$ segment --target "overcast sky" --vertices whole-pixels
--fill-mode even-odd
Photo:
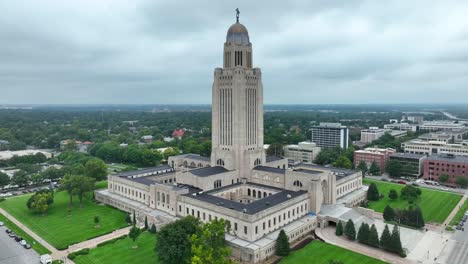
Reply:
[[[468,1],[420,1],[412,0],[374,1],[332,1],[328,0],[280,1],[231,1],[131,0],[127,1],[109,0],[52,1],[46,0],[0,1],[0,104],[120,104],[211,103],[211,88],[214,68],[222,66],[222,51],[227,29],[235,20],[235,7],[240,9],[240,20],[248,29],[253,48],[254,66],[262,68],[265,103],[311,104],[340,103],[468,103]]]

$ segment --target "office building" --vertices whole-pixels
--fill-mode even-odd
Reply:
[[[321,122],[319,126],[311,127],[311,141],[315,143],[323,149],[329,149],[337,147],[340,147],[344,149],[347,149],[349,145],[349,130],[346,126],[342,126],[341,123],[325,123]]]
[[[318,144],[311,142],[301,142],[295,145],[288,145],[284,146],[284,154],[285,158],[307,164],[312,164],[319,152],[320,152],[321,148],[316,145]]]

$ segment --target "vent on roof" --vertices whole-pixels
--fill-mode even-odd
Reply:
[[[290,199],[292,197],[291,194],[287,194],[287,198]]]
[[[242,213],[246,213],[247,211],[247,209],[245,207],[242,211],[244,212]]]
[[[197,196],[197,193],[194,193],[191,195],[196,196]]]

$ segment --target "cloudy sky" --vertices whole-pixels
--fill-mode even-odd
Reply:
[[[222,50],[227,29],[235,20],[235,8],[239,6],[241,22],[248,28],[254,51],[254,65],[263,71],[265,103],[299,103],[303,104],[346,103],[468,103],[468,1],[421,1],[415,0],[373,1],[332,1],[328,0],[280,1],[239,0],[233,1],[130,0],[126,1],[110,0],[49,0],[15,0],[0,2],[0,104],[115,104],[210,103],[213,68],[222,66]]]

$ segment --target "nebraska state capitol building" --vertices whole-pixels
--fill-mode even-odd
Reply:
[[[146,216],[150,224],[154,223],[159,228],[163,225],[189,215],[196,217],[205,223],[213,219],[224,219],[230,223],[231,229],[226,235],[227,242],[233,249],[233,256],[242,261],[250,263],[261,262],[275,253],[275,242],[280,230],[284,229],[292,242],[300,239],[317,227],[326,224],[327,219],[318,215],[323,205],[332,205],[341,202],[352,208],[365,198],[365,188],[362,184],[362,176],[360,172],[302,164],[288,166],[288,160],[275,157],[266,157],[263,145],[263,90],[261,69],[253,67],[253,52],[247,28],[238,21],[228,29],[223,56],[223,68],[215,68],[212,92],[212,149],[211,158],[190,154],[170,157],[167,166],[162,166],[108,176],[108,189],[96,192],[96,199],[102,202],[131,213],[135,213],[141,222]]]

